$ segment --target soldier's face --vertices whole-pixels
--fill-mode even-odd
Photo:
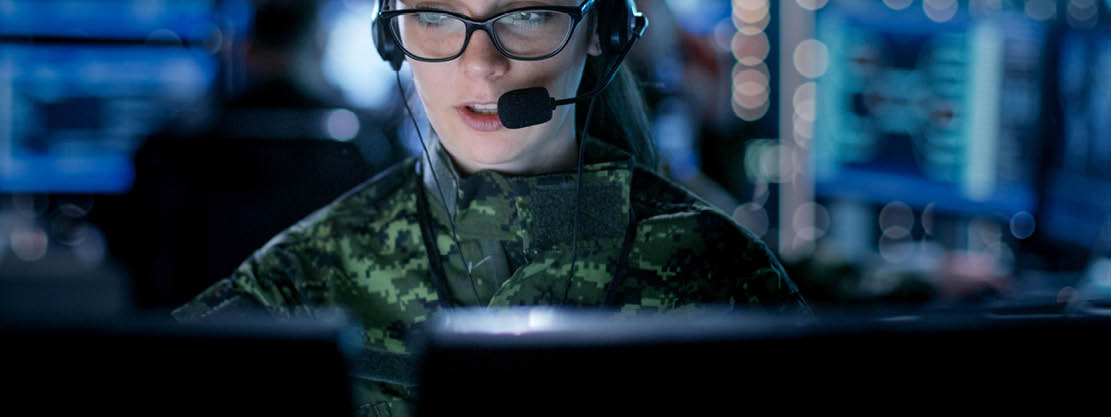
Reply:
[[[546,87],[551,96],[559,99],[576,96],[587,55],[599,55],[596,36],[589,32],[590,25],[585,20],[576,27],[567,45],[556,56],[538,61],[523,61],[511,59],[499,53],[486,31],[475,31],[461,56],[448,62],[425,62],[408,59],[413,72],[416,89],[432,125],[459,168],[468,173],[483,170],[492,170],[513,174],[533,174],[565,168],[569,157],[573,167],[575,155],[574,106],[559,106],[549,122],[520,129],[508,129],[501,125],[496,107],[499,98],[506,92],[529,87]],[[516,0],[405,0],[398,5],[407,8],[431,8],[448,10],[481,20],[513,8],[537,5],[578,6],[579,0],[520,1]]]

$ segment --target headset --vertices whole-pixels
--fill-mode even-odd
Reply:
[[[551,119],[553,109],[557,106],[589,101],[588,108],[579,141],[577,172],[577,190],[573,228],[571,265],[563,295],[563,304],[566,304],[575,268],[578,251],[578,234],[583,184],[582,180],[583,160],[586,140],[583,139],[591,116],[596,96],[613,81],[622,62],[637,40],[643,35],[648,23],[646,18],[637,10],[634,0],[584,0],[595,2],[593,7],[597,14],[595,29],[598,35],[603,58],[608,61],[607,70],[592,90],[585,94],[561,100],[552,99],[543,87],[526,88],[505,93],[499,100],[499,116],[507,128],[519,128],[546,122]],[[381,23],[381,13],[390,10],[395,0],[378,0],[373,29],[374,42],[379,56],[388,63],[395,72],[399,90],[403,92],[400,71],[405,55],[394,32],[385,24]],[[441,275],[437,281],[438,291],[446,292],[446,275],[443,271],[440,255],[427,234],[430,229],[428,215],[420,209],[425,209],[424,193],[420,191],[418,205],[422,232],[430,259],[430,269],[433,275]],[[438,179],[434,172],[428,150],[407,101],[402,100],[417,132],[428,165],[440,196],[440,201],[446,212],[450,213]],[[481,306],[481,301],[474,281],[470,273],[470,264],[460,249],[458,253],[461,258],[476,301]],[[454,221],[449,216],[448,221],[452,239],[456,248],[461,248],[455,229]]]

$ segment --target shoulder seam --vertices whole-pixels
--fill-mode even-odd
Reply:
[[[668,189],[668,201],[644,199],[634,193],[631,198],[636,200],[632,202],[657,213],[643,218],[649,219],[663,215],[670,215],[685,212],[701,213],[708,212],[720,212],[714,206],[677,184],[653,171],[638,165],[634,172],[634,185],[637,180],[655,182],[661,184]]]

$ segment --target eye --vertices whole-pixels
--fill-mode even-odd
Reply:
[[[420,24],[428,26],[443,25],[450,16],[440,13],[422,12],[417,14],[417,20]]]
[[[520,12],[515,12],[508,15],[504,18],[507,23],[518,26],[531,27],[540,25],[550,20],[550,12],[540,11],[522,11]]]

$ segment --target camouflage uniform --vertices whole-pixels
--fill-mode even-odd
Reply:
[[[431,157],[447,204],[442,204],[431,174],[415,157],[387,170],[274,238],[226,279],[219,282],[173,313],[180,320],[196,319],[236,305],[259,304],[277,316],[310,315],[322,306],[341,305],[364,324],[366,345],[404,354],[406,331],[438,310],[450,306],[506,306],[560,304],[565,298],[573,306],[606,306],[627,313],[670,310],[712,304],[759,308],[782,312],[807,311],[806,304],[766,246],[727,216],[650,171],[634,165],[627,153],[596,140],[589,140],[584,170],[576,269],[568,286],[576,185],[574,172],[518,177],[484,171],[456,180],[452,165],[439,145]],[[413,392],[390,384],[367,383],[359,401],[374,403],[396,415],[405,415]],[[463,255],[471,263],[472,288],[445,219],[452,215]],[[431,220],[428,238],[422,238],[421,207]],[[431,277],[437,268],[446,274],[446,280]],[[441,256],[428,256],[432,246]],[[442,269],[429,264],[441,259]]]

